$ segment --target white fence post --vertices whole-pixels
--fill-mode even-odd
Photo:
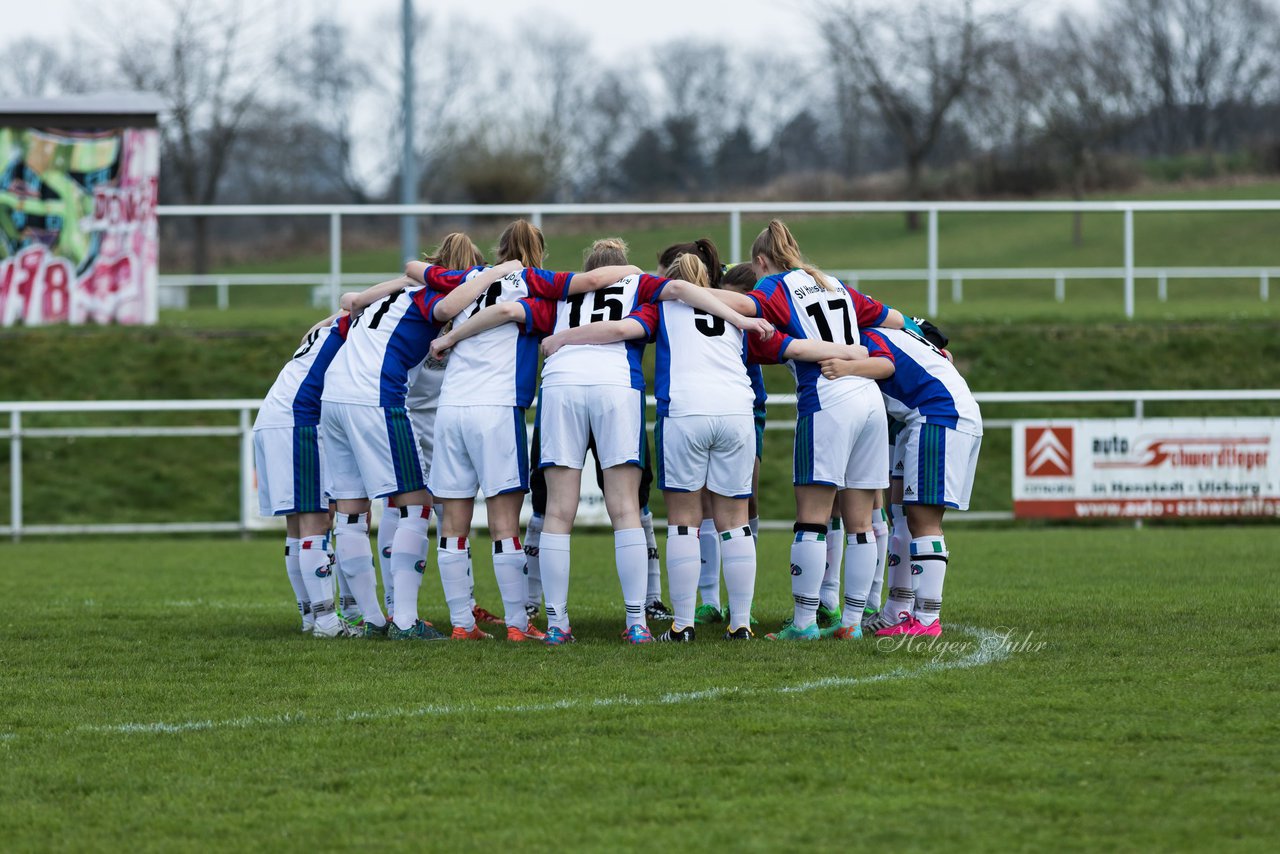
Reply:
[[[336,310],[340,303],[342,264],[342,257],[341,243],[342,235],[341,214],[335,211],[330,214],[330,308]]]
[[[936,207],[931,207],[928,211],[928,296],[927,301],[928,313],[931,318],[937,315],[938,311],[938,211]]]
[[[1158,301],[1162,302],[1167,302],[1168,295],[1167,288],[1167,271],[1161,270],[1158,275],[1157,282],[1157,293]]]
[[[223,311],[227,310],[229,306],[229,284],[226,278],[220,278],[217,282],[216,288],[217,304],[218,310]]]
[[[1124,266],[1125,270],[1124,289],[1124,309],[1126,318],[1133,319],[1135,312],[1134,287],[1134,212],[1132,207],[1125,207],[1124,212]]]
[[[249,536],[252,510],[250,497],[253,491],[254,454],[252,428],[248,409],[241,409],[239,413],[240,447],[240,527],[242,536]]]
[[[963,298],[963,280],[961,274],[957,273],[952,273],[952,299],[953,303],[961,303]]]
[[[1260,299],[1265,302],[1269,300],[1269,272],[1266,270],[1262,270],[1260,276],[1260,281],[1259,285],[1260,289]]]
[[[543,211],[540,209],[534,209],[531,213],[531,224],[540,229],[543,227]]]
[[[1065,274],[1059,271],[1055,276],[1055,286],[1054,290],[1055,300],[1059,303],[1064,303],[1066,294],[1065,291]]]
[[[22,458],[21,413],[15,410],[10,413],[10,465],[11,471],[10,492],[11,510],[10,515],[11,535],[15,543],[21,539],[22,519]]]
[[[744,261],[752,260],[742,258],[741,211],[735,208],[730,213],[729,223],[730,243],[730,262],[735,264]]]

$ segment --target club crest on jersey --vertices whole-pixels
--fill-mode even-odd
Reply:
[[[791,575],[796,576],[801,576],[803,571],[802,571],[801,567],[793,563],[790,567]]]

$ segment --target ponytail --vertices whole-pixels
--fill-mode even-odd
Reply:
[[[752,260],[762,255],[776,267],[783,270],[800,269],[826,290],[832,290],[833,286],[829,284],[826,274],[810,264],[805,260],[793,235],[782,221],[775,219],[758,235],[752,246],[751,253]]]
[[[684,254],[692,254],[701,261],[705,268],[710,286],[715,287],[719,286],[723,270],[717,248],[713,241],[708,238],[701,238],[696,241],[671,245],[658,254],[659,266],[673,275],[672,267],[678,257]]]
[[[480,251],[465,233],[458,232],[447,234],[433,254],[423,256],[426,263],[443,267],[452,270],[462,270],[485,264]]]
[[[510,260],[518,260],[526,267],[541,267],[544,262],[545,250],[545,240],[541,230],[524,220],[515,220],[501,234],[497,247],[498,263],[503,263]]]
[[[584,255],[583,271],[589,271],[606,266],[619,266],[628,264],[627,252],[629,248],[623,239],[615,237],[596,240]]]
[[[702,287],[708,287],[710,283],[707,267],[698,255],[691,252],[678,255],[667,271],[670,278],[682,279]]]

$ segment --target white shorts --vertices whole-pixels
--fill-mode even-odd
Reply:
[[[961,510],[968,510],[982,438],[936,424],[916,423],[910,425],[900,434],[898,445],[902,448],[903,472],[903,504],[940,505]]]
[[[539,467],[560,466],[582,470],[590,437],[594,434],[596,455],[603,469],[624,464],[641,465],[641,447],[644,428],[643,409],[643,393],[635,389],[619,386],[593,386],[557,385],[542,389],[537,413],[540,439]]]
[[[419,446],[423,470],[424,481],[429,482],[434,448],[434,433],[437,407],[421,409],[408,409],[409,419]]]
[[[527,434],[524,408],[504,406],[481,405],[477,406],[440,406],[437,412],[430,491],[436,498],[463,499],[475,497],[478,491],[486,498],[517,491],[527,492],[529,475]]]
[[[904,458],[906,445],[904,428],[891,438],[891,448],[890,453],[891,463],[890,480],[902,480],[904,476]]]
[[[868,385],[864,390],[830,408],[800,417],[797,422],[794,450],[794,484],[799,485],[823,484],[841,489],[880,489],[888,486],[889,459],[887,418],[881,394],[876,385]]]
[[[424,489],[425,485],[420,449],[407,413],[403,408],[389,408],[326,401],[322,404],[320,430],[326,453],[326,466],[330,481],[330,493],[334,499],[378,498]]]
[[[752,482],[755,463],[755,423],[752,414],[744,415],[659,417],[655,432],[658,485],[661,490],[677,492],[694,492],[705,487],[715,494],[736,498],[749,498],[752,493]]]
[[[323,453],[317,426],[264,428],[253,431],[256,474],[260,514],[264,516],[283,515],[298,513],[327,512],[328,506]]]

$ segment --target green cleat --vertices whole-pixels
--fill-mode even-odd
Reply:
[[[392,640],[420,640],[433,641],[444,640],[448,637],[436,629],[429,623],[419,619],[408,629],[401,629],[392,621],[388,621],[388,628],[387,637]]]
[[[356,624],[347,623],[359,631],[361,636],[367,639],[385,639],[388,635],[389,629],[393,624],[389,618],[383,626],[377,626],[366,621]]]
[[[712,624],[717,624],[723,622],[725,617],[718,608],[709,604],[705,603],[696,607],[695,614],[695,625]]]
[[[840,609],[836,608],[830,608],[820,605],[817,610],[816,618],[817,624],[820,628],[839,627],[842,620],[842,614]]]
[[[800,630],[793,625],[788,625],[777,632],[766,635],[766,640],[799,640],[812,641],[820,639],[821,635],[820,630],[816,623],[814,623]]]

